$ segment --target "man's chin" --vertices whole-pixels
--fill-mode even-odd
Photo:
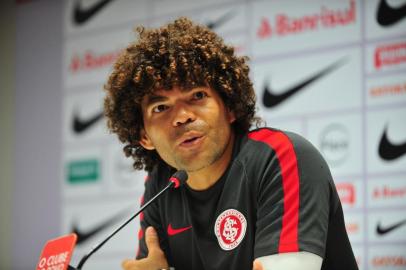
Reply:
[[[191,156],[187,158],[178,159],[176,163],[179,170],[181,169],[186,171],[189,172],[196,172],[204,169],[208,167],[213,164],[217,160],[216,157],[207,158],[207,157],[204,158],[196,156]]]
[[[201,170],[210,165],[210,162],[200,160],[195,157],[190,157],[192,158],[186,159],[178,160],[177,165],[177,167],[180,171],[180,169],[184,170],[188,172],[195,172]]]

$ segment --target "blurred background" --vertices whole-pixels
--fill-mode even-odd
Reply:
[[[103,86],[118,54],[130,41],[135,40],[134,27],[140,25],[155,27],[181,16],[186,16],[211,28],[237,49],[237,54],[250,56],[251,75],[257,95],[258,114],[271,126],[300,133],[318,148],[329,164],[344,208],[347,229],[360,269],[406,269],[406,0],[310,0],[306,1],[280,0],[208,0],[204,1],[182,0],[7,0],[0,3],[1,20],[0,165],[0,240],[0,269],[34,269],[46,240],[75,231],[80,236],[71,264],[76,265],[80,257],[138,209],[145,173],[131,170],[131,160],[124,159],[119,141],[107,131],[102,113]],[[84,269],[119,269],[122,259],[134,257],[137,249],[138,220],[136,220],[89,260]]]

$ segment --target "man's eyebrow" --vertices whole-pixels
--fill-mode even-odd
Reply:
[[[146,106],[149,106],[153,104],[158,102],[165,101],[168,99],[166,96],[154,95],[149,95],[147,98],[146,102]]]

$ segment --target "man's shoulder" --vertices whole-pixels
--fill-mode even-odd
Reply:
[[[282,150],[289,149],[296,149],[305,147],[308,148],[314,148],[310,142],[301,135],[293,132],[274,128],[270,127],[264,127],[249,131],[247,135],[247,141],[248,147],[269,149],[269,151],[278,152]]]
[[[299,163],[303,157],[319,157],[321,156],[318,150],[305,138],[302,135],[289,131],[282,130],[270,127],[263,127],[248,132],[243,139],[237,159],[241,162],[247,164],[262,164],[265,166],[270,163],[280,162],[283,157],[289,157],[297,159]]]
[[[159,162],[148,174],[145,184],[149,186],[154,189],[159,189],[167,185],[168,183],[168,179],[171,177],[174,172],[175,174],[175,169],[172,168],[163,162]]]

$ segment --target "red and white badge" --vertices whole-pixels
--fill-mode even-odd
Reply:
[[[224,250],[231,250],[237,247],[242,241],[245,235],[246,231],[247,224],[246,219],[242,213],[234,209],[228,209],[223,212],[217,217],[214,228],[214,231],[219,243],[220,247]]]

